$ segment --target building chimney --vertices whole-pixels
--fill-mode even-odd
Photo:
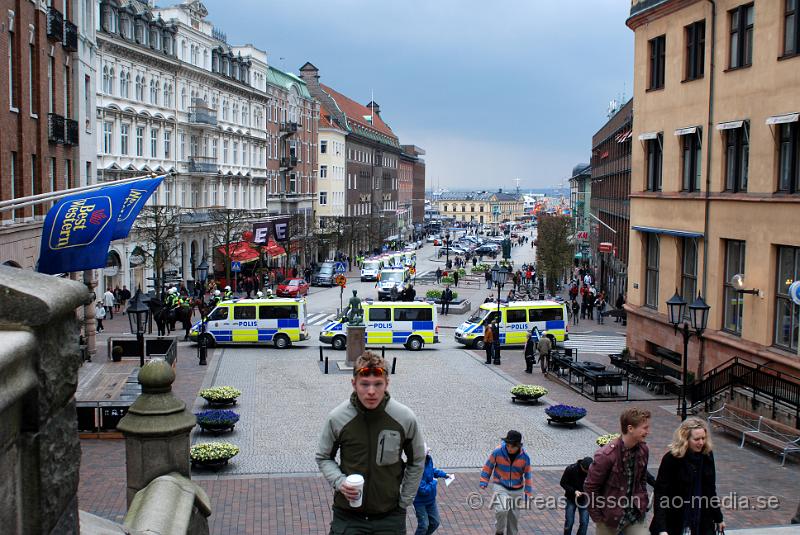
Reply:
[[[306,62],[299,70],[301,79],[306,83],[309,88],[319,88],[319,69],[309,62]]]

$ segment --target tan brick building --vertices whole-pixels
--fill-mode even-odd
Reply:
[[[666,302],[677,289],[689,303],[699,291],[711,307],[708,327],[700,343],[693,337],[689,347],[689,371],[704,373],[736,356],[799,375],[798,332],[800,309],[787,295],[789,283],[800,278],[800,131],[797,126],[800,109],[800,13],[784,0],[717,0],[716,4],[703,0],[633,0],[627,25],[635,32],[634,116],[630,215],[631,225],[628,291],[628,343],[633,352],[679,369],[683,342],[668,323]],[[759,291],[755,294],[737,293],[731,279],[737,274],[744,274],[744,289]]]

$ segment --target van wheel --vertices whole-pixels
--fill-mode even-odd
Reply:
[[[273,337],[273,342],[276,349],[284,349],[290,347],[290,340],[287,335],[280,334]]]
[[[473,348],[477,349],[478,350],[483,350],[485,349],[485,345],[483,337],[478,337],[473,343]]]
[[[408,339],[406,345],[407,349],[413,351],[418,351],[422,349],[423,345],[423,340],[418,336],[413,336]]]
[[[344,336],[340,335],[335,337],[334,337],[332,341],[332,345],[333,349],[338,350],[344,350],[346,346],[346,339]]]
[[[205,346],[208,347],[215,347],[215,339],[209,334],[204,334],[203,337],[205,342]]]

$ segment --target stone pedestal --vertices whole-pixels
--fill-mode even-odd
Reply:
[[[346,366],[351,368],[355,366],[355,361],[364,353],[366,343],[365,332],[366,326],[362,325],[358,326],[347,325],[346,359]]]
[[[117,429],[124,434],[126,443],[127,505],[131,505],[135,495],[157,477],[175,472],[190,479],[189,436],[196,423],[196,418],[186,407],[185,403],[174,396],[171,391],[171,386],[176,376],[171,366],[163,359],[153,359],[140,369],[139,382],[142,387],[142,393],[119,423]]]

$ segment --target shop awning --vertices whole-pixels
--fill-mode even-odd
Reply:
[[[640,232],[658,234],[662,234],[686,238],[703,238],[703,233],[691,231],[678,230],[641,226],[633,226],[632,229]]]
[[[281,256],[286,254],[284,248],[277,244],[274,240],[270,239],[267,245],[262,247],[254,246],[245,241],[231,243],[229,247],[221,246],[217,248],[218,252],[225,257],[229,256],[229,260],[245,263],[253,262],[259,259],[260,251],[264,252],[271,257]]]

